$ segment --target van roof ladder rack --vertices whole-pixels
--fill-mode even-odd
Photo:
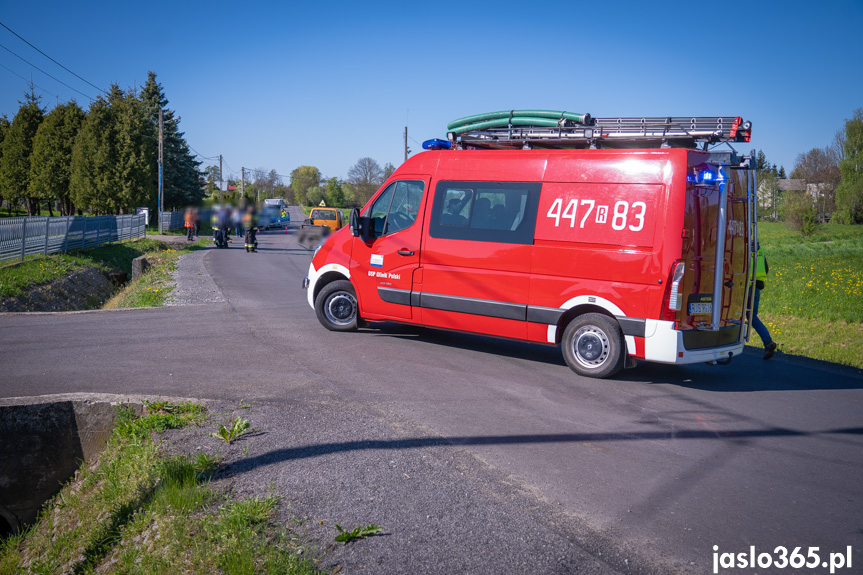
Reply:
[[[591,118],[587,114],[583,123],[561,118],[557,126],[518,125],[461,131],[455,130],[448,132],[448,138],[455,149],[525,149],[634,148],[671,147],[694,148],[701,144],[706,151],[708,145],[724,142],[749,142],[751,137],[751,123],[738,116],[700,117],[620,117]]]

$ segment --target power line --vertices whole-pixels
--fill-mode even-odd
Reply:
[[[31,84],[39,89],[44,91],[58,99],[60,95],[52,93],[46,89],[36,84],[30,80],[19,74],[13,70],[2,64],[0,66],[6,69],[6,70],[20,78],[29,84]]]
[[[65,70],[86,83],[103,93],[108,93],[77,74],[58,62],[15,32],[0,21],[0,26],[2,26],[21,40],[50,60]]]
[[[30,62],[8,48],[4,45],[0,44],[0,48],[1,47],[20,59],[42,73],[53,79],[59,83],[76,92],[84,96],[90,100],[94,100],[95,99],[86,94],[72,87],[56,78]]]
[[[219,158],[219,156],[207,157],[200,153],[196,150],[190,145],[189,145],[187,141],[186,144],[192,151],[196,153],[196,155],[204,159],[210,160],[214,160]]]

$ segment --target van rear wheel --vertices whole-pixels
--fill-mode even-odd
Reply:
[[[332,331],[353,331],[357,329],[358,323],[358,305],[354,289],[350,281],[344,280],[339,280],[327,284],[320,292],[315,301],[316,315],[323,326]]]
[[[580,375],[597,378],[607,378],[616,374],[624,367],[625,351],[625,344],[620,328],[614,319],[600,313],[588,313],[575,318],[565,329],[561,343],[562,353],[567,364],[572,370]]]

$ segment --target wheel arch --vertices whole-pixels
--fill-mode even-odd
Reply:
[[[562,340],[563,334],[569,324],[579,316],[589,313],[599,313],[605,315],[613,320],[619,325],[615,315],[605,308],[595,304],[587,303],[585,304],[576,305],[565,312],[558,321],[555,332],[555,344],[560,344]]]
[[[317,280],[314,285],[314,289],[312,297],[312,302],[315,302],[321,290],[329,284],[335,281],[342,280],[350,281],[350,277],[339,271],[334,271],[330,270],[323,273]],[[356,287],[354,287],[354,291],[356,292]]]

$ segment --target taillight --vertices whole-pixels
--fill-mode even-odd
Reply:
[[[680,285],[684,276],[685,266],[684,262],[677,260],[672,264],[667,283],[663,300],[661,314],[662,319],[669,321],[675,321],[677,318],[677,312],[681,310],[682,306],[683,295],[680,291]]]

